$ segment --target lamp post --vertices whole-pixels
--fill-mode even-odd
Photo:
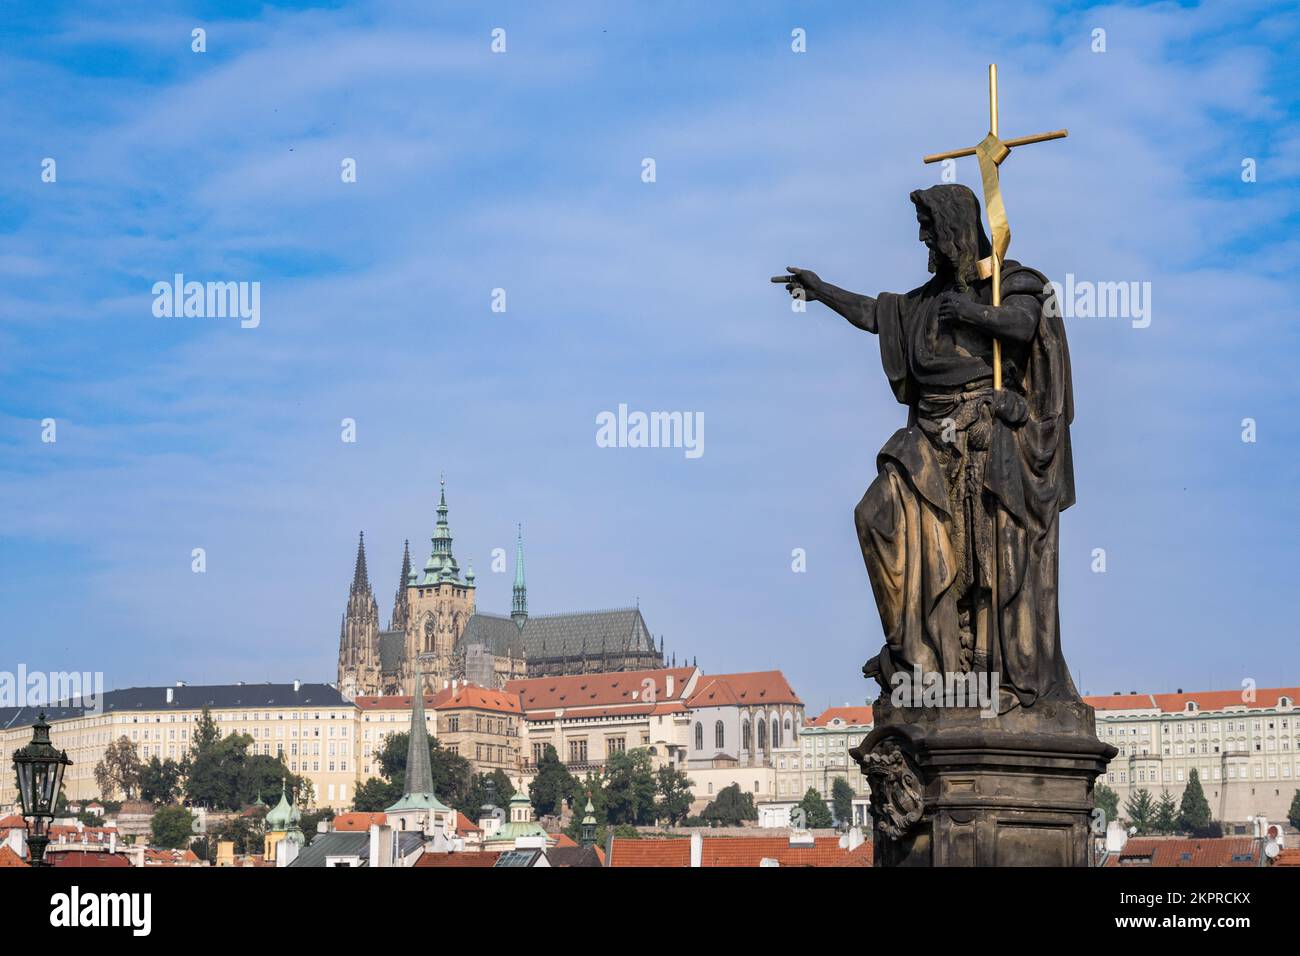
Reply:
[[[33,867],[47,866],[44,856],[49,841],[48,832],[49,824],[54,816],[54,806],[59,794],[65,768],[72,763],[64,751],[58,750],[50,743],[49,726],[42,711],[33,728],[33,737],[30,743],[14,753],[13,762],[17,777],[18,791],[23,816],[31,821],[28,839],[30,862]]]

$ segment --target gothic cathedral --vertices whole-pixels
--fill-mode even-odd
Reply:
[[[511,612],[509,617],[476,612],[473,567],[468,567],[463,577],[453,553],[444,481],[441,486],[431,550],[422,570],[412,568],[407,541],[388,630],[380,630],[378,609],[367,573],[364,534],[358,544],[354,576],[342,624],[339,645],[338,686],[344,697],[412,694],[417,667],[424,673],[424,691],[437,692],[456,680],[497,689],[510,680],[542,675],[656,668],[664,665],[662,638],[657,649],[638,608],[532,617],[528,614],[521,530],[517,542]]]

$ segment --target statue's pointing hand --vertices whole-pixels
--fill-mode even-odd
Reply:
[[[795,298],[810,302],[818,301],[818,291],[821,286],[821,281],[817,274],[809,270],[791,266],[787,266],[788,275],[771,277],[771,283],[785,284],[786,290]]]

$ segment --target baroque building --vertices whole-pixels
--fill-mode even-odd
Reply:
[[[379,629],[378,611],[366,570],[364,537],[358,547],[357,562],[340,636],[338,686],[346,698],[412,694],[417,665],[425,675],[425,685],[434,693],[457,682],[498,690],[509,681],[530,677],[650,669],[664,667],[663,640],[657,648],[639,608],[533,616],[529,614],[521,528],[517,537],[510,615],[483,614],[476,609],[475,575],[471,566],[462,574],[454,553],[443,480],[430,552],[422,568],[412,566],[409,541],[405,544],[399,580],[387,630]]]

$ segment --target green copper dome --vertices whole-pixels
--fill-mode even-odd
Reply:
[[[284,783],[282,781],[282,791],[280,799],[276,806],[268,813],[265,819],[265,829],[269,832],[285,832],[289,830],[291,824],[296,820],[295,811],[287,800]]]

